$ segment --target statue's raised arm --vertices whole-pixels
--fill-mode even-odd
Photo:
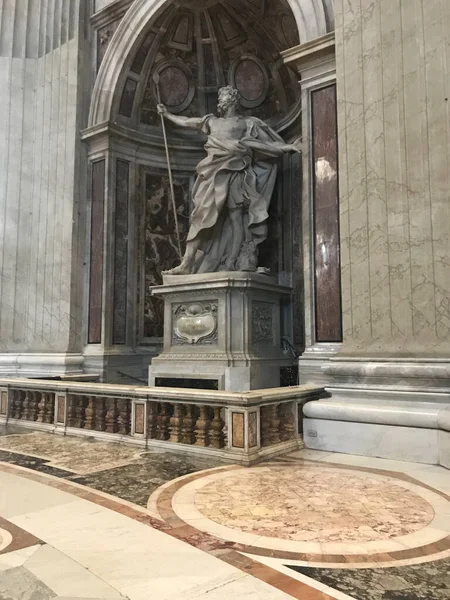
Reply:
[[[175,115],[169,112],[167,108],[164,104],[157,104],[157,112],[161,115],[166,119],[170,121],[179,126],[191,129],[198,130],[202,129],[205,118],[192,118],[180,116]]]
[[[209,136],[205,148],[207,155],[197,166],[197,177],[193,190],[193,209],[186,250],[181,265],[171,270],[170,274],[186,274],[225,271],[256,271],[258,267],[258,245],[267,238],[268,211],[275,184],[277,169],[277,158],[286,152],[300,151],[296,145],[286,144],[278,134],[257,118],[238,116],[239,92],[230,86],[219,89],[218,117],[207,115],[202,118],[189,118],[173,115],[162,105],[158,105],[158,112],[177,125],[203,131]]]

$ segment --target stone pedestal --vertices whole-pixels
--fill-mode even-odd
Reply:
[[[223,272],[196,275],[176,276],[164,276],[164,285],[153,288],[152,293],[163,297],[165,305],[164,322],[164,349],[161,355],[153,359],[149,372],[149,386],[192,387],[244,392],[248,390],[280,387],[280,368],[292,365],[292,360],[282,352],[280,316],[282,302],[290,299],[291,289],[277,284],[273,278],[263,274],[243,272]]]

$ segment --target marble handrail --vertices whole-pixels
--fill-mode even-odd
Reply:
[[[0,378],[0,387],[59,392],[76,393],[85,395],[108,396],[147,399],[152,400],[200,404],[202,403],[238,406],[255,406],[296,399],[300,402],[306,402],[323,396],[324,391],[322,387],[308,384],[283,388],[266,389],[246,392],[228,392],[224,391],[181,388],[130,386],[118,384],[110,384],[87,382],[81,382],[10,378]]]
[[[180,388],[143,387],[87,382],[0,378],[0,421],[48,431],[94,437],[100,439],[116,439],[120,435],[120,441],[148,446],[166,446],[183,445],[183,451],[219,455],[226,459],[248,465],[266,457],[296,449],[301,441],[299,430],[300,407],[307,402],[324,396],[323,388],[311,385],[259,390],[244,393]]]

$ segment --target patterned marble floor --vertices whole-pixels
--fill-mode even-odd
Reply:
[[[303,450],[249,469],[233,465],[222,465],[161,451],[146,451],[126,446],[0,427],[0,597],[12,600],[45,600],[56,597],[114,598],[147,599],[149,586],[156,586],[158,598],[252,598],[301,598],[305,600],[440,600],[450,597],[450,472],[439,467]],[[174,569],[181,548],[192,548],[192,561],[208,570],[199,587],[189,578],[188,569]],[[66,583],[87,573],[98,578],[87,580],[86,593],[68,594],[69,587],[59,586],[63,572]],[[109,552],[111,543],[124,565],[119,579],[103,563],[103,552]],[[145,556],[127,549],[141,543],[127,537],[132,531],[148,545]],[[116,533],[120,528],[124,537],[116,540]],[[171,550],[159,552],[167,543]],[[72,561],[66,564],[60,554]]]
[[[191,457],[157,450],[146,451],[121,444],[100,442],[83,438],[62,437],[40,432],[31,432],[27,429],[5,427],[0,425],[0,461],[6,462],[33,469],[57,477],[64,477],[81,484],[143,506],[147,505],[149,495],[164,483],[184,475],[219,465],[217,461]]]

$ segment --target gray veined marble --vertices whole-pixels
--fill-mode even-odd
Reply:
[[[276,283],[275,279],[260,273],[232,271],[226,272],[185,275],[164,275],[164,285],[153,287],[152,293],[164,298],[164,352],[152,360],[149,375],[149,385],[158,385],[160,380],[180,381],[178,387],[182,387],[181,380],[214,381],[219,389],[239,392],[280,386],[280,368],[292,365],[293,359],[282,351],[280,327],[281,301],[290,298],[291,289]]]
[[[57,596],[55,592],[48,587],[41,581],[24,567],[16,567],[1,572],[0,581],[0,597],[3,600],[49,600]]]

